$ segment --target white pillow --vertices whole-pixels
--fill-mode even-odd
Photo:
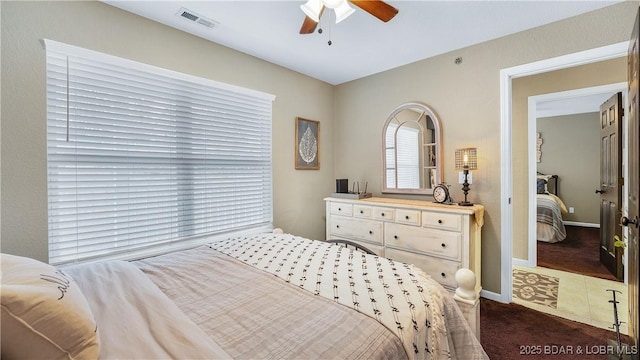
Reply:
[[[549,180],[552,178],[552,175],[545,175],[539,174],[536,176],[537,180],[544,180],[544,188],[543,192],[537,191],[538,194],[549,194],[548,185]],[[538,184],[537,188],[539,186]]]
[[[96,322],[85,298],[76,282],[64,272],[50,265],[28,258],[5,254],[0,254],[1,281],[1,358],[43,359],[98,359],[99,345]]]

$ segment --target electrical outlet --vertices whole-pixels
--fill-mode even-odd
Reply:
[[[573,214],[575,211],[574,207],[569,207],[569,213]]]
[[[459,184],[463,184],[464,182],[464,173],[465,172],[461,171],[459,173]],[[467,178],[469,184],[472,184],[472,174],[473,173],[469,172]]]

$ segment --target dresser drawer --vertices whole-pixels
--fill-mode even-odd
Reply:
[[[399,209],[395,209],[395,222],[405,224],[411,225],[420,226],[421,220],[421,212],[417,210]]]
[[[393,248],[418,252],[422,252],[428,254],[455,260],[461,260],[461,247],[462,235],[459,233],[446,231],[432,230],[427,231],[420,227],[416,227],[391,223],[386,223],[384,237],[385,245]]]
[[[354,217],[365,218],[371,218],[372,214],[372,209],[370,206],[354,205],[353,208],[353,215]]]
[[[457,286],[455,279],[455,272],[461,267],[459,262],[440,259],[414,253],[388,248],[385,251],[385,256],[391,259],[415,265],[442,285],[451,289],[455,289]]]
[[[462,231],[462,215],[454,214],[449,214],[437,212],[430,212],[422,211],[422,226],[432,228],[454,231]]]
[[[372,207],[372,215],[374,219],[386,221],[394,221],[394,209],[390,208],[378,207]]]
[[[335,202],[331,202],[333,203],[330,203],[330,213],[333,214],[348,216],[352,216],[353,206],[352,204]]]
[[[339,238],[358,239],[373,243],[382,245],[382,223],[380,222],[363,220],[337,216],[332,216],[330,222],[331,229],[330,230],[330,238]]]

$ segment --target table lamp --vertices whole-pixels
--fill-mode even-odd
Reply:
[[[458,170],[463,170],[464,174],[464,180],[462,189],[464,193],[464,201],[458,203],[458,205],[463,206],[471,206],[474,204],[467,201],[467,196],[470,189],[468,179],[469,170],[477,170],[477,152],[476,148],[465,148],[463,149],[455,149],[455,168]]]

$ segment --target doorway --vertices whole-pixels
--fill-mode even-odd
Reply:
[[[559,119],[572,115],[593,113],[593,118],[583,115],[589,121],[594,121],[591,132],[598,133],[599,107],[613,94],[621,92],[626,102],[627,83],[622,82],[612,84],[532,96],[528,97],[528,162],[529,166],[528,173],[529,182],[528,261],[514,260],[514,264],[530,267],[538,266],[538,249],[558,250],[558,256],[565,254],[565,248],[570,249],[562,242],[555,247],[551,244],[539,243],[537,239],[536,199],[537,195],[535,179],[544,162],[544,155],[539,156],[536,141],[540,130],[538,125],[541,118],[551,119],[555,117]],[[586,177],[598,179],[600,169],[574,169],[578,171],[565,172],[566,176],[561,176],[552,181],[557,190],[559,182],[565,191],[558,194],[560,201],[566,204],[568,214],[563,215],[564,224],[567,225],[568,239],[575,240],[576,231],[583,236],[591,235],[597,238],[598,230],[585,228],[600,228],[598,197],[592,191],[598,187],[597,180],[591,179],[595,184],[584,183],[580,180]],[[573,143],[572,147],[592,148],[595,152],[585,153],[594,158],[591,163],[597,164],[599,143],[595,137],[587,143],[577,140],[559,138],[557,134],[549,134],[564,146],[571,146],[566,143]],[[549,172],[549,167],[554,171],[562,171],[567,165],[567,161],[557,163],[555,167],[550,166],[542,167],[544,173]],[[574,214],[574,201],[581,199],[580,205],[590,207],[589,211],[578,208],[583,215]],[[593,244],[594,258],[586,268],[599,264],[597,244]],[[601,272],[606,276],[606,267],[599,266],[591,271],[583,274],[589,276]],[[583,162],[587,159],[582,159],[582,165],[577,158],[576,166],[590,166]],[[544,136],[540,135],[542,152],[544,148]],[[582,199],[591,195],[592,199],[589,203]],[[561,270],[571,269],[571,266],[560,266]],[[562,149],[556,145],[552,148],[557,152]],[[580,126],[580,121],[576,124],[574,119],[574,129]],[[573,156],[576,158],[583,154],[579,152]],[[615,279],[614,275],[602,278]],[[628,168],[623,160],[623,170]],[[558,155],[571,158],[570,154]],[[576,185],[582,185],[582,189],[578,189]],[[575,269],[580,272],[580,265]],[[561,131],[562,127],[554,128]],[[628,148],[624,143],[623,148]],[[626,178],[628,174],[622,174]],[[581,133],[578,131],[573,135]]]
[[[625,41],[620,43],[545,60],[504,69],[500,70],[501,104],[501,218],[501,290],[498,300],[507,303],[512,302],[513,242],[513,176],[512,153],[512,127],[512,79],[545,72],[626,56],[629,42]]]
[[[513,131],[512,108],[512,79],[573,67],[580,65],[589,64],[611,59],[626,57],[629,41],[608,46],[532,63],[501,70],[501,157],[502,161],[501,168],[501,208],[502,212],[501,243],[502,248],[501,261],[501,287],[500,300],[510,303],[513,299],[513,257],[514,209],[513,205],[514,187],[512,155],[513,151],[512,146]],[[534,189],[535,170],[531,170],[529,189]],[[535,210],[528,212],[527,218],[530,214],[535,214]],[[529,206],[536,203],[529,200]],[[527,196],[532,193],[534,191],[528,191]],[[520,197],[523,191],[519,188]],[[529,139],[529,143],[536,143]],[[535,235],[528,237],[535,239]],[[535,254],[535,250],[528,253]],[[532,222],[527,220],[527,225]],[[536,163],[529,160],[529,163]]]
[[[626,82],[532,96],[528,97],[528,177],[530,181],[528,223],[528,260],[514,258],[513,283],[515,303],[546,313],[603,328],[611,328],[610,313],[602,311],[601,304],[607,304],[611,296],[607,289],[615,289],[626,299],[627,289],[625,283],[613,283],[616,279],[599,260],[599,196],[594,193],[599,184],[599,156],[600,107],[612,94],[623,93],[626,100]],[[535,180],[539,172],[560,176],[550,182],[548,191],[556,194],[567,209],[577,208],[575,212],[562,214],[567,238],[557,242],[538,241],[537,205],[539,197],[548,197],[538,194]],[[590,235],[592,239],[587,249],[578,247],[587,239],[575,238],[577,228],[580,236]],[[626,302],[620,306],[619,315],[626,319]],[[536,147],[539,134],[543,140],[541,150]],[[557,189],[552,189],[558,180],[562,181]],[[527,277],[523,287],[522,279],[525,273]],[[621,328],[622,333],[628,333],[626,328]],[[550,259],[558,262],[549,264]],[[532,283],[535,278],[540,283]]]

